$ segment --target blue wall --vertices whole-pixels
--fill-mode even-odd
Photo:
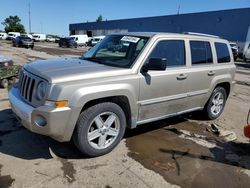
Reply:
[[[151,17],[128,19],[107,21],[82,23],[70,24],[69,27],[70,31],[75,30],[94,30],[101,29],[105,30],[112,29],[127,29],[132,32],[148,31],[157,32],[172,32],[176,33],[189,32],[197,32],[211,34],[220,36],[231,41],[245,41],[248,29],[250,25],[250,8],[245,8],[241,9],[236,9],[228,10],[186,14],[165,16]]]

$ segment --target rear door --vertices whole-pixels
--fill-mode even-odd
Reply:
[[[152,50],[147,58],[145,63],[147,63],[150,58],[165,58],[167,61],[167,66],[165,71],[154,71],[150,70],[146,73],[140,73],[140,84],[139,107],[139,122],[145,123],[145,122],[158,119],[187,109],[187,79],[188,75],[186,73],[187,69],[186,65],[185,42],[184,40],[175,40],[161,39],[156,42]]]
[[[216,75],[216,69],[214,65],[214,61],[215,57],[213,55],[211,45],[212,47],[212,43],[210,41],[200,40],[190,40],[189,42],[190,56],[190,60],[191,64],[189,68],[188,87],[188,105],[190,109],[199,108],[203,107],[207,99],[207,95],[212,81],[214,76]]]

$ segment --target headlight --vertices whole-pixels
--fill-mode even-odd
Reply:
[[[40,100],[44,99],[46,93],[47,85],[44,81],[42,81],[37,85],[37,89],[36,96],[38,100]]]

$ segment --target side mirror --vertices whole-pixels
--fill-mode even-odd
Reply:
[[[166,69],[167,61],[165,58],[150,58],[147,64],[145,64],[142,68],[142,72],[148,72],[148,70],[164,71]]]

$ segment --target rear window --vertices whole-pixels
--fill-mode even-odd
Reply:
[[[216,52],[217,56],[217,59],[218,63],[227,63],[231,61],[230,54],[228,48],[228,46],[224,43],[215,43]]]
[[[192,59],[192,63],[193,65],[204,64],[213,63],[211,48],[210,43],[205,41],[190,41],[191,55]]]

